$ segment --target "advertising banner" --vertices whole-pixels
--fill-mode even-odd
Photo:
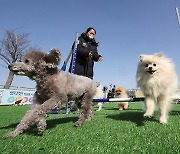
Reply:
[[[16,104],[16,102],[21,103],[19,102],[23,102],[23,104],[31,104],[33,100],[33,96],[35,92],[36,91],[30,91],[18,90],[4,89],[0,89],[0,105],[9,105]]]

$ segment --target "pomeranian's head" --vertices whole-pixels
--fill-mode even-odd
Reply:
[[[165,80],[171,77],[168,77],[176,74],[175,71],[174,65],[172,61],[164,56],[163,54],[159,53],[154,53],[156,54],[148,55],[140,55],[139,57],[139,61],[136,76],[137,85],[138,87],[142,84],[146,84],[146,81],[153,77],[156,77],[156,80]]]
[[[149,75],[151,76],[156,74],[160,72],[164,72],[168,70],[170,68],[168,67],[173,67],[173,65],[171,61],[162,54],[160,53],[156,53],[152,55],[140,55],[139,58],[138,68],[137,73],[141,73],[141,74],[143,73],[145,75]]]
[[[163,56],[162,54],[158,53],[157,54],[151,55],[140,55],[139,58],[139,66],[138,64],[139,69],[145,73],[152,75],[152,74],[157,73],[159,67],[159,63],[161,60]]]
[[[121,94],[125,93],[125,89],[122,87],[117,87],[115,90],[115,94],[118,95],[123,95]]]

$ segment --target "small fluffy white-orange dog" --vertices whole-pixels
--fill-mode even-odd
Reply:
[[[115,90],[115,97],[118,98],[128,98],[128,96],[124,88],[122,87],[117,87]],[[129,104],[128,102],[118,102],[119,110],[124,110],[128,108]]]
[[[95,93],[94,98],[102,98],[100,99],[104,98],[103,86],[101,85],[99,85],[96,90],[96,95]],[[95,104],[99,105],[97,106],[99,107],[97,111],[101,111],[102,110],[103,102],[99,102],[97,103],[93,103]]]

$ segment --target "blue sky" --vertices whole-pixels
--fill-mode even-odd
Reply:
[[[176,7],[180,8],[180,0],[113,0],[109,1],[101,0],[48,0],[0,0],[0,39],[2,39],[5,30],[17,28],[19,32],[25,32],[30,34],[31,45],[41,48],[44,52],[48,52],[51,48],[55,47],[60,49],[65,60],[70,50],[72,44],[75,38],[76,31],[80,34],[91,26],[95,28],[97,32],[96,39],[99,43],[98,52],[103,56],[104,61],[100,63],[95,63],[94,72],[94,80],[102,83],[102,85],[117,84],[115,85],[123,86],[127,89],[136,88],[136,83],[135,78],[139,54],[152,54],[156,52],[161,52],[174,61],[178,75],[180,75],[180,28],[178,24],[175,8]],[[26,77],[15,76],[12,85],[20,87],[35,87],[35,83]],[[1,66],[0,67],[0,85],[5,85],[9,71]],[[63,61],[59,67],[61,68]]]

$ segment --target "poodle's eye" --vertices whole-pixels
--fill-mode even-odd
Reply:
[[[153,64],[154,67],[156,67],[156,64]]]
[[[148,67],[148,64],[146,64],[145,67]]]
[[[25,63],[29,63],[29,60],[27,59],[26,58]]]

